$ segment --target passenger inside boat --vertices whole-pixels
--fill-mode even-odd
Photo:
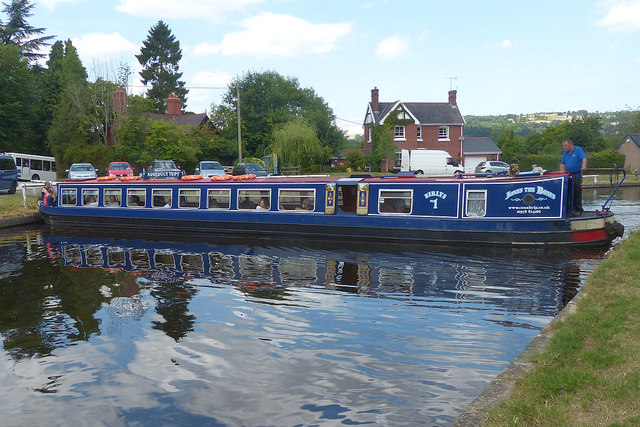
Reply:
[[[244,199],[241,201],[239,205],[239,209],[255,209],[256,207],[256,203],[252,201],[249,195],[245,195]]]
[[[264,198],[261,198],[258,204],[255,209],[258,210],[268,210],[269,208],[267,199],[263,197]]]
[[[109,197],[107,201],[105,202],[105,206],[114,207],[118,207],[120,206],[120,202],[116,199],[116,196],[112,194],[113,195],[109,195]]]
[[[171,199],[170,197],[165,200],[165,203],[163,207],[166,208],[171,208]]]
[[[313,206],[310,203],[308,198],[307,197],[303,197],[299,206],[294,209],[297,210],[313,210]]]

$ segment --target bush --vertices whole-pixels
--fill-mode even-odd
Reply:
[[[610,168],[615,167],[620,168],[624,167],[625,161],[625,156],[619,153],[612,149],[608,149],[596,153],[588,154],[587,157],[588,157],[587,164],[589,168]]]
[[[518,158],[519,168],[521,172],[531,171],[533,168],[533,164],[546,170],[550,170],[552,171],[559,170],[561,158],[556,155],[550,154],[526,154],[528,155],[523,155]],[[507,163],[514,163],[514,161],[510,161]]]

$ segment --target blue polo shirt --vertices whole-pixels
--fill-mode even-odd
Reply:
[[[561,164],[565,164],[565,170],[570,173],[577,174],[581,173],[582,166],[582,162],[586,157],[586,156],[582,148],[578,146],[574,146],[573,152],[569,153],[565,150],[562,155]]]

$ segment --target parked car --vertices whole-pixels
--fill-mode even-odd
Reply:
[[[183,171],[178,168],[175,164],[173,160],[153,160],[150,165],[145,174],[145,178],[179,178],[183,175]]]
[[[194,174],[197,175],[202,175],[207,178],[218,175],[224,175],[225,173],[224,167],[217,161],[200,161],[196,167]]]
[[[258,176],[267,176],[269,175],[265,169],[259,164],[255,163],[238,163],[233,167],[232,175],[237,175],[252,174]]]
[[[484,173],[498,175],[508,175],[510,169],[510,165],[504,162],[500,161],[485,161],[487,162],[482,162],[476,166],[475,171],[477,173]]]
[[[111,162],[108,167],[108,171],[107,175],[120,177],[123,176],[130,176],[134,175],[133,167],[127,162]]]
[[[8,190],[9,194],[14,194],[16,191],[18,180],[18,172],[13,158],[9,156],[4,155],[0,155],[0,190]]]
[[[73,163],[70,167],[66,172],[68,172],[68,180],[85,180],[96,179],[98,170],[94,168],[92,164],[88,163]]]

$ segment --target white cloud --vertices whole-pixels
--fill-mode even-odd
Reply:
[[[491,50],[495,49],[504,50],[519,50],[519,43],[515,41],[512,41],[508,39],[504,39],[502,42],[493,44],[486,45],[486,48]]]
[[[229,73],[225,72],[218,72],[214,73],[207,71],[201,71],[196,73],[193,79],[193,83],[195,86],[220,87],[226,87],[232,81],[232,77]]]
[[[262,0],[183,0],[179,1],[173,0],[119,0],[119,4],[116,8],[120,11],[130,15],[136,16],[165,18],[201,18],[211,20],[218,20],[227,13],[234,12],[243,11],[249,6],[262,3]]]
[[[352,28],[351,24],[346,23],[332,24],[313,24],[294,16],[265,13],[258,16],[243,20],[240,25],[245,29],[243,31],[226,34],[220,44],[201,43],[195,47],[193,53],[200,56],[214,54],[220,54],[228,56],[241,55],[252,55],[264,58],[274,56],[291,57],[300,55],[325,53],[335,49],[337,40],[350,32]]]
[[[406,55],[410,52],[410,38],[402,36],[396,34],[396,35],[390,37],[381,41],[378,46],[375,52],[379,59],[387,60]]]
[[[607,28],[610,32],[634,32],[640,30],[640,0],[614,0],[601,3],[600,6],[605,12],[605,16],[597,22],[597,25]]]
[[[106,33],[90,33],[78,38],[73,38],[72,42],[78,51],[80,58],[85,66],[90,63],[114,60],[119,60],[124,57],[130,57],[139,50],[139,45],[130,42],[123,37],[118,33],[104,34]]]

